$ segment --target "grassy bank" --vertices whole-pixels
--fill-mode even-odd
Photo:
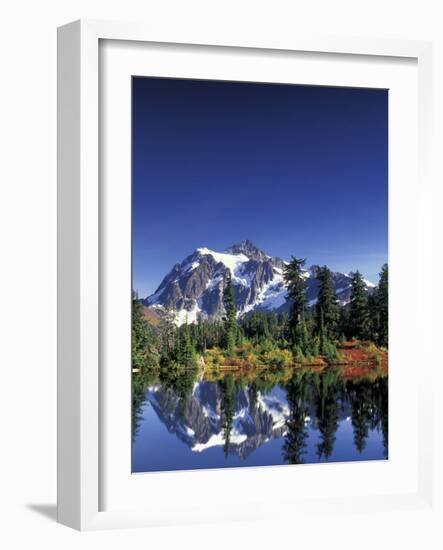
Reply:
[[[268,342],[256,345],[249,342],[234,348],[234,352],[230,354],[217,347],[205,351],[202,356],[205,370],[218,369],[241,368],[263,368],[270,367],[283,368],[339,366],[355,366],[359,364],[365,364],[380,365],[387,362],[387,350],[377,346],[373,343],[354,340],[337,344],[337,352],[332,356],[321,355],[309,356],[301,358],[289,349],[281,349]]]

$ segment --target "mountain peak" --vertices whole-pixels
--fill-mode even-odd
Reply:
[[[198,248],[182,262],[175,265],[164,278],[155,292],[144,300],[145,305],[153,308],[158,312],[168,312],[174,315],[174,320],[177,324],[190,323],[203,319],[221,319],[225,316],[224,289],[230,272],[234,290],[234,297],[238,315],[242,316],[256,309],[282,312],[290,309],[284,278],[284,270],[286,262],[276,257],[269,256],[249,240],[244,240],[231,246],[224,252],[217,252],[208,248]],[[346,305],[350,299],[352,280],[349,275],[335,272],[332,275],[337,296],[340,305]],[[310,307],[316,303],[319,285],[316,277],[319,266],[314,265],[304,272],[307,299]],[[370,292],[374,285],[365,281],[366,286]]]
[[[269,257],[248,239],[245,239],[238,243],[231,246],[226,249],[226,252],[233,254],[243,254],[249,258],[261,261]]]

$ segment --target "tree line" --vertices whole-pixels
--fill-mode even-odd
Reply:
[[[292,257],[291,262],[285,267],[284,278],[288,291],[288,298],[292,301],[288,322],[288,338],[298,355],[324,355],[333,357],[336,352],[336,343],[341,340],[352,339],[371,341],[380,346],[388,347],[388,265],[384,264],[380,273],[379,285],[369,293],[359,270],[352,274],[350,301],[347,306],[340,306],[336,295],[333,274],[327,266],[319,267],[316,274],[319,285],[317,301],[313,307],[308,307],[306,293],[305,260]]]
[[[144,318],[142,305],[135,294],[133,298],[132,344],[134,368],[155,367],[168,365],[195,366],[200,356],[207,350],[220,348],[229,358],[247,343],[258,346],[269,353],[277,349],[289,350],[295,362],[302,362],[307,357],[324,356],[331,361],[338,358],[337,346],[340,342],[351,339],[365,340],[387,348],[388,344],[388,267],[386,263],[382,268],[378,286],[369,292],[359,271],[352,274],[350,301],[346,306],[341,306],[336,295],[333,274],[327,266],[319,267],[316,274],[319,286],[316,304],[310,307],[306,295],[305,260],[293,257],[284,270],[284,279],[288,292],[289,311],[278,313],[258,310],[237,319],[234,288],[229,271],[223,294],[225,314],[221,320],[201,320],[195,323],[176,326],[171,316],[167,315],[161,320],[159,328],[149,325]]]

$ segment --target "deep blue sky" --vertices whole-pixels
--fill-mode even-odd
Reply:
[[[384,90],[166,79],[135,77],[133,81],[133,265],[134,287],[142,298],[152,293],[176,262],[180,262],[196,248],[203,246],[221,251],[230,245],[247,238],[269,254],[287,259],[292,255],[307,258],[307,264],[327,264],[332,270],[345,272],[358,269],[368,278],[377,282],[381,265],[387,261],[388,92]]]

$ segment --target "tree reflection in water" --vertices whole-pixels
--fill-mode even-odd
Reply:
[[[247,371],[214,372],[203,377],[200,371],[177,367],[134,375],[132,420],[134,449],[137,449],[141,424],[149,431],[144,418],[144,406],[152,406],[158,421],[166,426],[169,434],[184,443],[191,453],[221,450],[226,466],[239,458],[247,465],[256,451],[269,441],[280,441],[280,461],[273,458],[271,463],[299,464],[335,460],[358,460],[364,459],[369,437],[379,445],[381,458],[388,457],[388,373],[375,367],[360,376],[350,376],[336,367],[317,371],[306,369],[259,369]],[[341,454],[333,456],[338,444]],[[154,437],[150,444],[157,444]]]

